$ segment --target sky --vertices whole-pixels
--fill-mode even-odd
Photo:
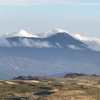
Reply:
[[[71,33],[75,33],[80,34],[85,36],[96,37],[100,38],[100,0],[0,0],[0,34],[3,33],[3,34],[8,33],[15,32],[23,29],[31,33],[38,33],[36,34],[57,28],[63,29],[66,30]]]

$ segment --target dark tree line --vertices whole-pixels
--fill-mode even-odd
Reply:
[[[95,74],[89,75],[82,73],[69,73],[64,76],[65,78],[69,77],[73,77],[82,76],[100,76]]]
[[[38,76],[34,76],[28,75],[30,76],[21,76],[15,77],[12,79],[19,80],[38,80],[42,77]]]
[[[28,75],[30,76],[20,76],[12,78],[15,80],[35,80],[46,79],[48,77],[44,76],[34,76]],[[95,74],[89,75],[82,73],[69,73],[64,76],[63,77],[65,78],[69,77],[73,78],[79,76],[100,76]]]

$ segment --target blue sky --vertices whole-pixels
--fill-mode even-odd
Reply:
[[[57,28],[65,29],[66,30],[72,33],[77,33],[83,35],[94,37],[99,37],[100,39],[100,0],[54,0],[56,1],[52,0],[0,0],[0,33],[6,33],[18,31],[22,29],[23,29],[29,32],[34,33],[44,32],[50,30]]]

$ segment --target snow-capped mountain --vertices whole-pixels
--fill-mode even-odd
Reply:
[[[24,31],[22,31],[18,33],[15,33],[18,35],[5,36],[7,38],[0,38],[0,78],[9,78],[14,77],[20,75],[43,75],[51,75],[59,73],[72,72],[77,72],[91,74],[100,74],[100,60],[99,62],[100,56],[100,52],[95,51],[90,48],[89,48],[88,44],[87,44],[81,40],[76,36],[71,34],[66,31],[58,29],[55,30],[57,31],[52,31],[50,35],[50,32],[45,34],[48,34],[43,36],[37,35],[33,35],[31,36],[28,32]]]

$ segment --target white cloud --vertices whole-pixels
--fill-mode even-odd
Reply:
[[[0,34],[0,37],[5,38],[14,37],[18,36],[19,37],[39,37],[37,35],[29,33],[28,32],[24,30],[20,30],[19,32],[14,32],[10,33]]]
[[[74,45],[68,45],[68,48],[76,50],[82,50],[82,49]]]
[[[54,3],[54,0],[0,0],[0,5],[36,5],[43,4]],[[57,1],[59,2],[60,0]],[[55,1],[56,3],[56,0]]]
[[[30,43],[31,40],[26,38],[20,39],[22,38],[19,39],[20,41],[21,46],[30,47],[32,47],[33,46],[31,42]]]
[[[58,43],[56,43],[57,47],[62,48],[62,46]]]
[[[50,31],[44,32],[40,34],[37,35],[41,38],[44,38],[54,35],[58,33],[68,33],[68,31],[56,28],[55,29]]]
[[[98,38],[94,38],[82,36],[78,34],[73,34],[72,36],[86,44],[87,44],[88,48],[95,51],[99,51],[100,53],[100,39]]]
[[[49,42],[45,41],[40,42],[42,41],[35,41],[31,39],[23,38],[24,39],[20,39],[20,41],[21,45],[27,47],[31,47],[44,48],[51,48],[52,46]]]
[[[14,47],[30,47],[43,48],[49,48],[53,47],[50,43],[46,41],[41,41],[43,42],[39,41],[35,41],[31,39],[23,38],[19,38],[19,42],[11,42],[11,46]]]
[[[15,42],[11,42],[11,47],[21,47],[23,45],[21,43]]]
[[[100,4],[100,2],[65,2],[66,5],[82,5],[85,6],[83,5],[92,6],[99,6]]]
[[[11,47],[11,45],[6,39],[2,38],[0,38],[0,47]]]
[[[28,37],[32,37],[37,38],[38,36],[34,34],[29,33],[24,30],[20,30],[22,31],[17,32],[2,34],[0,34],[0,46],[5,47],[31,47],[44,48],[49,48],[53,47],[50,43],[46,41],[41,41],[43,42],[39,41],[35,41],[31,39],[27,39],[27,36]],[[6,38],[15,37],[17,36],[18,37],[26,37],[26,38],[19,38],[19,42],[14,41],[15,42],[11,41],[13,42],[9,42]]]
[[[90,1],[92,2],[87,1],[73,0],[0,0],[0,5],[34,5],[47,4],[60,4],[73,5],[73,4],[76,5],[74,4],[79,5],[100,5],[100,2],[94,2]]]
[[[19,42],[10,42],[6,39],[4,38],[0,38],[0,47],[30,47],[43,48],[52,48],[53,47],[50,43],[46,41],[41,41],[43,42],[39,41],[35,41],[31,39],[23,38],[19,38]]]
[[[85,43],[88,45],[88,49],[89,48],[92,50],[100,52],[100,40],[98,41],[94,40],[92,41],[84,41],[84,43]]]

